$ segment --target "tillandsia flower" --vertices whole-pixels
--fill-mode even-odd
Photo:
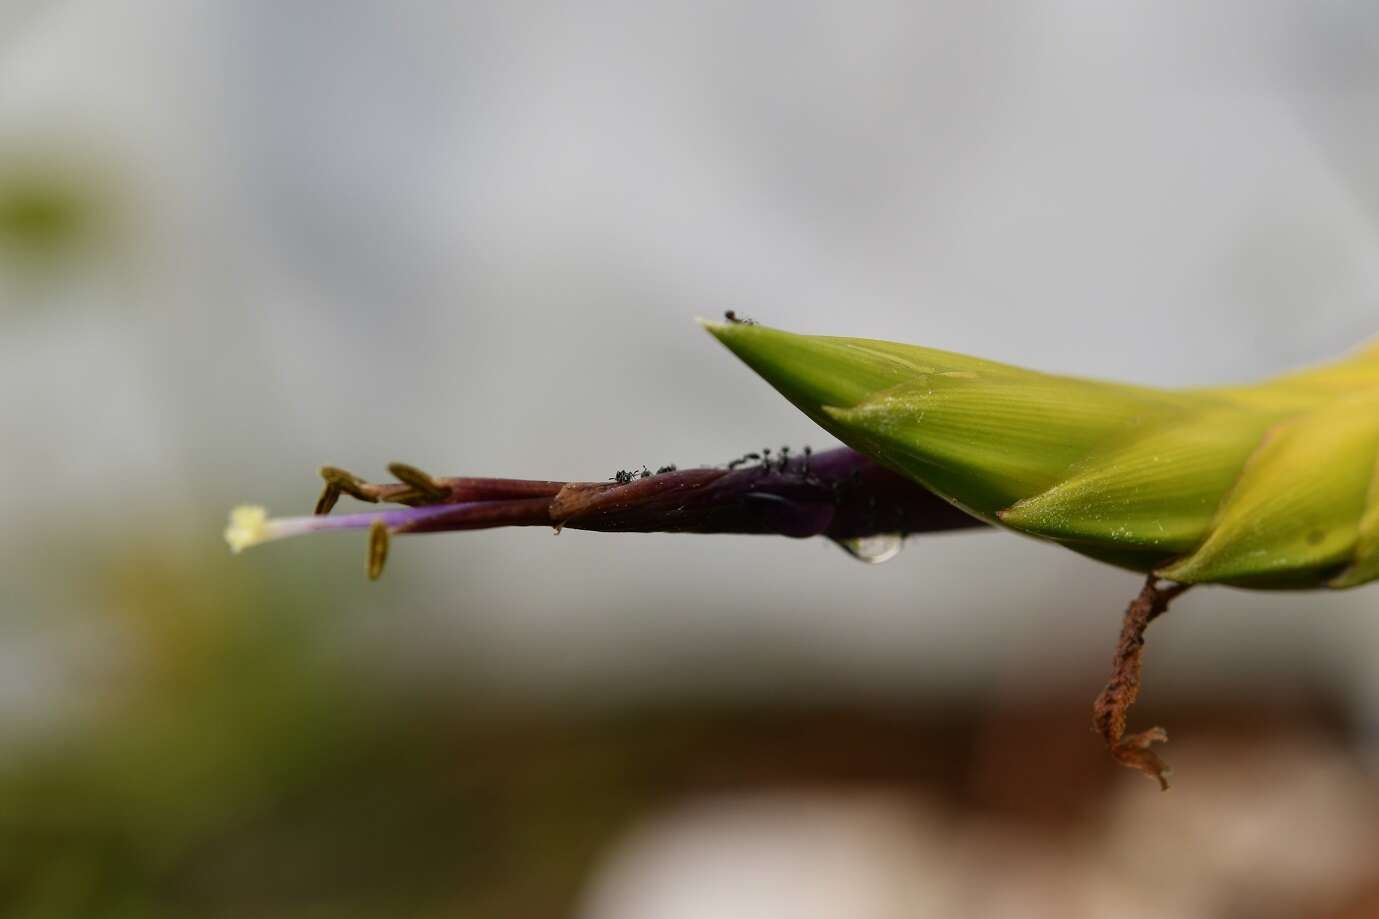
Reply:
[[[983,526],[979,521],[902,476],[849,449],[791,455],[789,448],[765,449],[718,468],[621,471],[607,482],[570,482],[483,478],[436,478],[409,465],[394,463],[389,468],[398,484],[372,484],[331,466],[320,470],[327,484],[313,516],[271,519],[262,507],[236,507],[224,535],[235,553],[262,542],[322,531],[362,529],[370,530],[369,572],[375,578],[381,574],[389,535],[469,530],[508,526],[541,526],[591,531],[768,534],[801,538],[824,535],[864,561],[884,560],[907,534]],[[392,502],[410,507],[340,516],[326,516],[343,492],[369,503]]]
[[[864,557],[863,541],[885,534],[919,533],[988,524],[1057,543],[1087,556],[1148,575],[1144,587],[1125,615],[1110,681],[1094,705],[1094,724],[1116,759],[1166,784],[1166,766],[1148,747],[1167,738],[1160,728],[1127,735],[1126,716],[1138,693],[1144,630],[1189,585],[1211,583],[1260,589],[1349,588],[1379,579],[1379,344],[1342,360],[1251,386],[1166,390],[1046,374],[939,350],[872,340],[794,335],[728,315],[726,324],[705,323],[710,332],[813,420],[853,449],[815,455],[753,454],[722,469],[620,473],[612,483],[572,483],[485,479],[435,479],[407,465],[389,467],[401,484],[374,485],[327,466],[318,516],[328,512],[340,495],[412,505],[406,509],[343,516],[269,519],[261,509],[236,509],[226,536],[235,550],[270,539],[328,529],[370,529],[370,574],[381,572],[389,534],[528,524],[628,532],[774,533],[791,536],[825,535]]]

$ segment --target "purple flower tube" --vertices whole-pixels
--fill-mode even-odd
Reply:
[[[726,466],[618,473],[610,482],[572,482],[482,478],[436,478],[404,464],[391,465],[397,484],[372,484],[331,466],[321,469],[327,485],[313,516],[270,518],[262,507],[236,507],[224,536],[235,552],[264,541],[323,531],[365,529],[371,532],[370,573],[380,573],[389,535],[470,530],[509,526],[543,526],[607,532],[725,533],[779,535],[797,538],[825,536],[866,561],[895,553],[869,550],[867,541],[884,537],[892,547],[909,534],[980,527],[984,524],[910,480],[847,448],[793,455],[784,449],[750,454]],[[392,502],[406,507],[328,517],[328,513],[342,493],[371,503]]]

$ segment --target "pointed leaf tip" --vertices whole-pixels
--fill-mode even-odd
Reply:
[[[913,379],[926,368],[902,357],[871,348],[865,340],[799,335],[756,324],[738,323],[709,323],[704,327],[731,351],[799,408],[819,422],[823,406],[850,408],[877,392]]]
[[[1050,487],[1067,475],[1071,465],[1115,436],[1174,409],[1173,400],[1140,388],[1049,375],[941,350],[872,340],[796,335],[761,326],[733,325],[710,330],[733,352],[811,418],[847,444],[904,473],[978,516],[993,520],[997,511]]]

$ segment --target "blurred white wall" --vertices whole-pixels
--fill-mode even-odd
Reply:
[[[63,586],[92,543],[117,542],[140,521],[186,552],[218,554],[225,507],[248,498],[285,512],[308,509],[322,461],[376,475],[393,458],[447,473],[604,478],[623,465],[720,462],[760,445],[827,441],[690,321],[731,308],[784,328],[914,341],[1057,370],[1168,385],[1235,380],[1326,357],[1379,331],[1379,8],[1367,3],[667,3],[523,4],[74,1],[15,5],[0,20],[0,163],[34,152],[90,179],[110,205],[101,245],[55,276],[0,278],[0,471],[12,483],[0,539],[5,634],[44,629],[94,609]],[[997,533],[915,540],[896,563],[868,569],[827,545],[751,538],[623,537],[519,531],[400,541],[383,583],[358,585],[360,545],[337,540],[274,545],[236,561],[333,556],[344,586],[329,594],[359,655],[405,669],[454,667],[532,691],[968,691],[998,679],[1099,673],[1135,579],[1052,548]],[[1332,596],[1198,591],[1154,631],[1153,693],[1265,673],[1277,681],[1324,673],[1378,708],[1379,598],[1372,589]],[[58,706],[63,670],[43,692],[0,679],[0,694]]]

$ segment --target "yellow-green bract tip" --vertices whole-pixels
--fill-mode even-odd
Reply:
[[[1048,488],[1066,476],[1071,465],[1119,431],[1174,411],[1174,400],[1151,390],[1054,376],[942,350],[872,340],[798,335],[760,326],[709,326],[711,333],[806,414],[845,443],[906,474],[969,511],[995,523],[998,512]]]
[[[851,407],[871,393],[903,382],[918,369],[913,363],[884,353],[885,343],[792,334],[760,325],[743,323],[704,323],[704,327],[735,354],[794,403],[812,416],[819,416],[823,406]],[[866,348],[870,344],[883,346],[882,350]]]

